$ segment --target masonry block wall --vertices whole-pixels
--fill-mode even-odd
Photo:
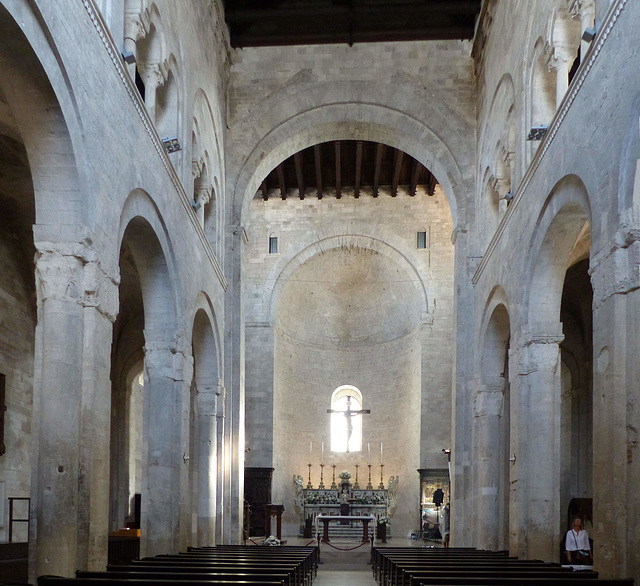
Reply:
[[[302,518],[293,505],[293,474],[301,474],[307,479],[310,441],[314,444],[312,482],[318,486],[321,442],[325,447],[325,485],[333,463],[355,474],[354,464],[360,464],[360,484],[366,483],[367,443],[372,448],[372,484],[380,483],[380,441],[384,447],[384,484],[390,476],[399,476],[398,510],[394,511],[393,529],[399,536],[418,528],[419,483],[416,470],[421,467],[447,467],[441,449],[449,446],[450,429],[451,355],[445,349],[452,340],[453,258],[450,211],[441,188],[431,198],[421,188],[414,198],[403,191],[394,199],[385,190],[376,200],[366,193],[357,201],[350,192],[338,200],[329,192],[322,198],[254,199],[246,228],[249,240],[246,257],[247,362],[246,375],[248,465],[274,467],[274,497],[285,503],[287,530],[297,533]],[[363,452],[356,454],[330,453],[329,409],[332,391],[344,384],[356,386],[364,395],[364,408],[373,410],[363,418]],[[427,232],[427,248],[417,249],[417,231]],[[278,237],[278,254],[269,254],[269,237]]]
[[[28,497],[30,492],[32,427],[31,422],[33,384],[33,362],[35,319],[35,296],[33,279],[29,277],[31,261],[21,251],[14,232],[2,222],[0,241],[0,372],[6,376],[5,402],[7,409],[4,415],[5,422],[4,443],[7,451],[0,458],[0,541],[8,541],[9,497]],[[26,523],[15,523],[13,539],[24,542],[27,538]],[[16,503],[15,517],[26,518],[26,506]]]

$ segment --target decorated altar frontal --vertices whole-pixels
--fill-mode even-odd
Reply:
[[[329,517],[333,516],[352,517],[367,517],[376,523],[381,519],[388,520],[395,510],[398,478],[393,476],[389,479],[388,488],[384,487],[382,480],[377,488],[372,488],[370,474],[368,485],[364,488],[360,488],[357,483],[357,476],[354,485],[350,480],[350,472],[344,471],[339,475],[340,483],[336,484],[335,474],[330,488],[325,488],[322,482],[318,489],[311,486],[310,478],[305,489],[301,474],[293,477],[296,488],[295,504],[301,516],[302,524],[310,528],[319,516]],[[349,524],[348,520],[341,524]]]

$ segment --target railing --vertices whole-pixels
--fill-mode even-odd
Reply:
[[[9,532],[8,541],[11,542],[13,541],[13,527],[14,523],[27,523],[27,535],[29,535],[30,529],[30,497],[9,497]],[[15,501],[20,501],[27,502],[27,518],[15,518],[14,505]]]

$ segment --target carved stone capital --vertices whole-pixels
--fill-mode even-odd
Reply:
[[[168,66],[166,62],[154,63],[138,64],[138,70],[140,75],[144,80],[146,85],[156,88],[162,86],[168,78]]]
[[[593,304],[595,309],[614,294],[626,294],[640,288],[640,241],[635,241],[630,244],[611,250],[605,255],[597,255],[591,263],[590,271],[593,290]]]
[[[200,203],[203,206],[209,203],[211,199],[213,190],[212,186],[207,186],[209,187],[199,188],[195,190],[195,199],[196,203]]]
[[[66,244],[36,243],[36,274],[40,295],[40,300],[55,299],[75,302],[84,307],[94,307],[112,322],[115,321],[119,308],[118,295],[119,276],[110,274],[98,259],[95,250],[86,243],[70,243]]]
[[[203,159],[198,159],[200,160],[193,160],[192,163],[192,177],[195,179],[201,176],[203,169],[203,163],[204,165]]]

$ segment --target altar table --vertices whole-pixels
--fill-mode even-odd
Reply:
[[[323,526],[324,524],[322,541],[329,542],[328,525],[330,521],[362,521],[363,525],[363,535],[362,542],[364,543],[369,542],[368,533],[368,526],[370,521],[375,521],[375,516],[359,516],[325,515],[318,515],[316,518],[316,535],[319,535],[319,531],[318,522],[322,520]]]

